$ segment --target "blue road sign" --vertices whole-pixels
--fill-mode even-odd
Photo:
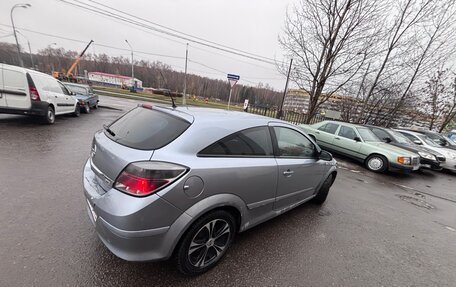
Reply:
[[[239,75],[229,74],[228,73],[227,78],[230,80],[239,80],[240,78],[240,76]]]

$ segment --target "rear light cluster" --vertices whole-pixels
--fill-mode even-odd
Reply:
[[[41,100],[37,89],[30,75],[30,74],[27,73],[26,76],[29,88],[30,97],[32,101],[39,101]]]
[[[176,164],[161,162],[144,161],[146,162],[136,162],[128,165],[117,178],[114,184],[114,188],[128,194],[141,197],[149,195],[170,184],[187,172],[187,168]]]

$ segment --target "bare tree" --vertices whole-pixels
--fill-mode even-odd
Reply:
[[[284,32],[279,38],[279,42],[289,57],[294,59],[296,68],[292,70],[291,80],[310,95],[307,122],[311,121],[321,105],[346,84],[355,77],[375,46],[374,42],[379,15],[381,1],[349,0],[301,0],[300,4],[295,6],[286,16]]]

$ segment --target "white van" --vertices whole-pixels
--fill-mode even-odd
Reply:
[[[43,73],[21,67],[4,64],[0,64],[0,113],[14,114],[33,115],[42,117],[43,122],[50,124],[54,123],[56,115],[67,114],[72,114],[79,117],[80,111],[78,102],[63,84],[51,76]]]

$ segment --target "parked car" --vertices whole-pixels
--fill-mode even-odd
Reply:
[[[300,127],[320,145],[323,149],[355,159],[364,164],[368,170],[375,172],[394,171],[411,171],[419,169],[419,156],[412,152],[384,143],[366,127],[342,122],[330,121],[324,121],[319,123],[311,125],[300,125]]]
[[[449,132],[446,136],[454,142],[456,141],[456,132]]]
[[[4,64],[0,64],[0,113],[40,116],[45,123],[50,124],[54,123],[56,115],[71,114],[75,116],[79,116],[80,110],[78,102],[61,82],[49,75],[32,70],[16,66]]]
[[[399,147],[417,154],[420,156],[420,166],[423,167],[432,169],[437,170],[441,170],[440,163],[445,161],[445,157],[441,154],[435,151],[429,149],[422,146],[418,146],[411,141],[406,137],[400,133],[391,129],[368,125],[364,125],[367,127],[380,139],[384,142]]]
[[[441,168],[449,170],[456,171],[456,151],[443,147],[436,143],[424,134],[412,131],[406,130],[401,130],[397,129],[397,131],[404,135],[417,145],[423,146],[429,149],[440,153],[445,156],[446,160],[443,162],[441,162]]]
[[[426,135],[429,138],[435,143],[443,147],[450,148],[448,149],[456,150],[456,143],[455,143],[450,139],[446,137],[445,136],[435,132],[423,130],[416,130],[406,129],[417,133],[418,133]]]
[[[146,261],[167,259],[174,256],[179,270],[186,274],[196,274],[204,272],[215,265],[224,255],[231,244],[236,233],[244,231],[310,200],[318,204],[323,204],[337,175],[336,162],[328,152],[322,150],[301,130],[289,123],[252,114],[203,108],[172,108],[144,105],[134,109],[95,134],[92,145],[92,152],[84,168],[83,183],[90,218],[101,240],[118,257],[131,261]]]
[[[78,99],[81,110],[82,111],[86,113],[89,113],[91,109],[97,109],[98,107],[99,97],[94,93],[92,88],[88,85],[71,83],[65,83],[64,85],[72,92],[74,96]]]

